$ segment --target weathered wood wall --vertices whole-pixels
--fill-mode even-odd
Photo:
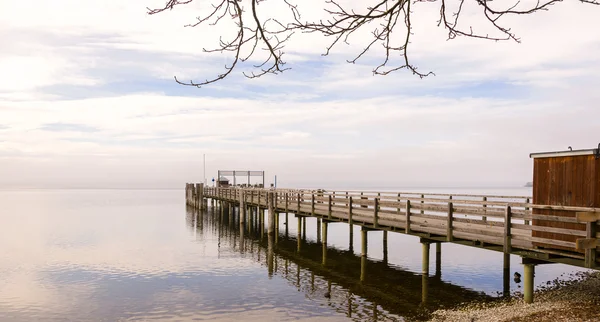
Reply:
[[[533,204],[586,207],[600,207],[600,160],[593,155],[580,155],[578,156],[570,156],[539,158],[534,159],[533,190]],[[533,226],[561,228],[579,231],[586,231],[586,225],[582,223],[561,222],[538,219],[533,219]],[[579,237],[573,234],[564,234],[552,232],[538,231],[533,230],[533,237],[538,237],[571,242],[575,242]],[[576,213],[572,211],[534,209],[533,214],[566,217],[575,217]],[[575,248],[534,242],[534,246],[541,247],[557,248],[577,252],[585,252]]]

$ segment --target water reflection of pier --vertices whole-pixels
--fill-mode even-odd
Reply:
[[[305,229],[299,229],[296,236],[290,236],[288,228],[271,235],[266,232],[264,220],[259,216],[252,215],[247,225],[240,225],[239,216],[235,208],[226,206],[222,209],[218,207],[209,207],[205,213],[192,208],[188,208],[188,225],[195,228],[199,234],[209,231],[219,238],[219,247],[229,247],[246,254],[265,265],[270,275],[276,274],[284,278],[310,298],[326,298],[329,306],[355,320],[395,320],[397,315],[412,319],[425,318],[429,310],[441,307],[451,307],[466,301],[489,298],[485,294],[473,291],[441,280],[439,257],[437,261],[435,274],[416,274],[390,265],[385,261],[375,261],[363,256],[357,256],[351,251],[344,251],[329,247],[319,239],[317,242],[306,241]],[[306,227],[303,220],[298,216],[298,228]],[[292,223],[293,214],[289,214],[286,221],[288,225]]]

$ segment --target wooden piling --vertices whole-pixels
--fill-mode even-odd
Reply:
[[[360,281],[363,282],[366,280],[366,267],[367,261],[368,239],[368,233],[367,229],[363,227],[361,230],[361,268]]]
[[[301,246],[302,240],[301,236],[302,228],[302,217],[298,216],[297,219],[297,252],[299,253],[301,250]]]
[[[272,235],[275,234],[275,210],[274,197],[274,193],[270,192],[269,193],[267,199],[269,208],[268,211],[269,216],[268,229],[268,235]]]
[[[511,206],[507,205],[505,209],[504,232],[504,243],[503,247],[504,253],[509,253],[512,251],[511,242],[511,219],[512,215],[511,210]]]
[[[487,196],[484,196],[483,199],[483,203],[484,201],[483,207],[482,205],[484,214],[482,217],[482,221],[487,221],[487,216],[485,215],[487,212],[487,204],[484,202],[487,202]]]
[[[430,242],[425,241],[421,241],[422,247],[422,274],[424,275],[428,275],[429,273],[429,267],[430,247]]]
[[[388,263],[388,231],[384,230],[382,240],[383,238],[383,261],[384,263]]]
[[[449,242],[453,241],[453,203],[451,202],[448,203],[447,218],[447,241],[449,241]]]
[[[317,238],[317,243],[321,243],[321,218],[316,218],[316,222]]]
[[[328,224],[326,221],[323,221],[321,225],[322,225],[322,265],[326,266],[327,262],[327,252]]]
[[[274,267],[274,236],[271,232],[268,235],[268,245],[267,254],[268,270],[269,278],[273,277]]]
[[[306,238],[306,219],[307,219],[306,217],[302,217],[302,238],[305,242]]]
[[[510,294],[510,270],[511,266],[510,261],[510,254],[506,253],[504,253],[503,262],[503,296],[507,298]]]
[[[436,254],[435,259],[436,257],[435,264],[435,275],[437,278],[441,278],[441,268],[442,248],[442,244],[441,242],[437,242],[436,245]]]
[[[534,281],[535,265],[533,264],[524,264],[524,297],[525,303],[529,303],[527,304],[533,303],[534,297]]]
[[[410,200],[407,199],[406,204],[406,218],[405,229],[405,233],[410,234],[411,232],[410,226],[411,222],[411,205]]]
[[[374,199],[374,203],[373,224],[375,228],[378,228],[379,226],[378,222],[379,204],[379,197],[375,197]]]
[[[288,238],[289,234],[289,225],[288,221],[289,217],[289,213],[287,211],[285,214],[285,237]]]
[[[240,190],[239,197],[239,211],[240,225],[241,227],[245,227],[246,221],[246,210],[245,206],[244,195],[243,190]]]
[[[422,297],[421,302],[423,305],[427,304],[428,300],[428,292],[429,276],[426,274],[422,274]]]

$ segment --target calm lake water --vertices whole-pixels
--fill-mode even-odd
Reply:
[[[213,208],[202,214],[186,209],[183,190],[0,190],[0,321],[141,321],[150,320],[173,321],[203,320],[224,321],[275,321],[284,320],[317,321],[413,320],[422,318],[427,311],[443,306],[449,307],[471,299],[496,297],[503,288],[503,254],[454,244],[442,244],[441,276],[435,274],[435,245],[431,249],[428,303],[421,304],[421,245],[418,238],[394,233],[388,233],[388,263],[383,262],[382,232],[370,232],[366,282],[360,283],[360,227],[354,227],[354,248],[350,251],[348,226],[342,223],[330,224],[326,266],[321,265],[322,245],[317,243],[316,219],[308,218],[306,239],[301,241],[301,252],[297,253],[297,222],[293,214],[289,214],[288,237],[285,236],[285,215],[280,215],[280,227],[271,274],[267,263],[268,245],[266,234],[263,239],[257,229],[240,235],[239,226],[215,214]],[[564,265],[554,264],[536,266],[536,284],[540,285],[565,273],[584,270]],[[529,195],[529,189],[418,189],[417,191]],[[523,272],[519,257],[512,257],[511,272]],[[511,281],[511,288],[514,292],[523,286]]]

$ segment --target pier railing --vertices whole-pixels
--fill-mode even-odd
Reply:
[[[274,210],[314,216],[334,221],[341,221],[376,229],[395,231],[449,242],[466,243],[510,253],[525,254],[544,260],[560,259],[568,264],[570,259],[576,260],[572,263],[579,266],[583,259],[586,267],[596,267],[599,232],[597,222],[600,217],[600,208],[555,206],[533,204],[528,196],[504,196],[399,192],[299,190],[291,189],[250,189],[206,187],[203,192],[203,197],[224,200],[237,203],[241,202],[249,206],[268,207],[269,193],[273,194]]]

